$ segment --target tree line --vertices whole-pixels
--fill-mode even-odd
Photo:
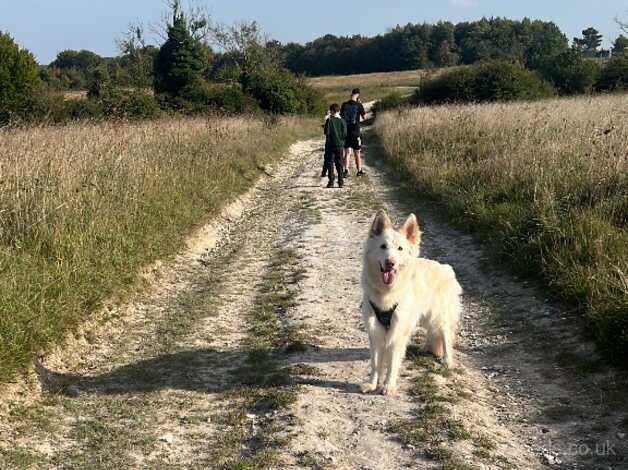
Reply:
[[[538,68],[546,60],[570,49],[569,40],[555,23],[525,18],[521,21],[502,18],[483,18],[477,21],[455,23],[444,21],[435,24],[421,23],[395,27],[390,32],[372,37],[356,36],[339,37],[329,34],[303,45],[294,43],[287,44],[283,47],[287,67],[294,72],[313,76],[383,72],[472,64],[480,62],[511,60],[530,68]],[[596,29],[591,27],[584,30],[582,37],[573,39],[573,47],[588,58],[609,56],[611,52],[601,49],[602,37]],[[615,42],[614,49],[625,49],[628,38],[622,35]]]
[[[602,35],[591,26],[582,32],[582,37],[573,38],[571,47],[567,37],[555,23],[538,20],[524,19],[520,21],[503,18],[483,18],[477,21],[454,24],[450,22],[411,24],[396,27],[386,34],[369,37],[360,36],[340,37],[329,34],[303,45],[294,43],[282,44],[276,41],[266,41],[263,48],[278,62],[294,73],[310,76],[381,72],[475,64],[479,62],[511,60],[534,70],[546,68],[551,60],[569,52],[576,53],[583,58],[606,57],[623,53],[628,45],[628,37],[621,35],[616,39],[611,50],[601,49]],[[160,48],[145,43],[142,29],[135,27],[117,43],[122,53],[119,57],[103,58],[90,51],[62,50],[53,62],[40,68],[39,76],[50,88],[62,90],[83,90],[88,88],[96,69],[105,68],[113,84],[123,87],[136,86],[150,88],[153,82],[153,62]],[[232,48],[226,52],[216,52],[207,46],[203,52],[207,63],[204,70],[205,78],[212,81],[233,81],[234,52]],[[242,42],[250,42],[250,38],[243,37]],[[247,24],[242,30],[245,36]]]

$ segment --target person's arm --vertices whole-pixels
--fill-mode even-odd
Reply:
[[[342,135],[344,137],[342,138],[346,140],[348,132],[347,129],[347,125],[344,119],[341,119]]]
[[[324,131],[324,135],[328,135],[329,122],[330,120],[331,119],[327,118],[323,127]]]
[[[366,120],[367,116],[365,110],[365,109],[362,103],[359,103],[360,107],[359,111],[362,120]]]

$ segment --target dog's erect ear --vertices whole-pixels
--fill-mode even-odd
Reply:
[[[392,228],[392,223],[386,212],[383,210],[379,210],[375,217],[370,230],[370,237],[375,237],[381,235],[384,230]]]
[[[400,229],[400,233],[406,237],[412,245],[418,245],[420,241],[421,233],[417,220],[416,216],[411,213],[403,224]]]

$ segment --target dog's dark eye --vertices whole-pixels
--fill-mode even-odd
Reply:
[[[383,244],[379,247],[382,249],[386,249],[387,247],[387,245],[385,244]]]
[[[399,252],[400,251],[403,251],[403,247],[399,246],[401,247],[398,247]]]

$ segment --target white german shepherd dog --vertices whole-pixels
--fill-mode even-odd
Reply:
[[[371,364],[370,380],[362,387],[365,394],[379,389],[385,395],[396,394],[399,370],[412,334],[419,325],[426,329],[426,350],[441,358],[446,366],[450,367],[454,364],[453,348],[461,306],[462,290],[451,267],[428,259],[418,258],[421,233],[415,215],[411,214],[396,232],[387,214],[379,210],[374,220],[365,246],[362,276],[363,297],[362,311],[370,342]]]

